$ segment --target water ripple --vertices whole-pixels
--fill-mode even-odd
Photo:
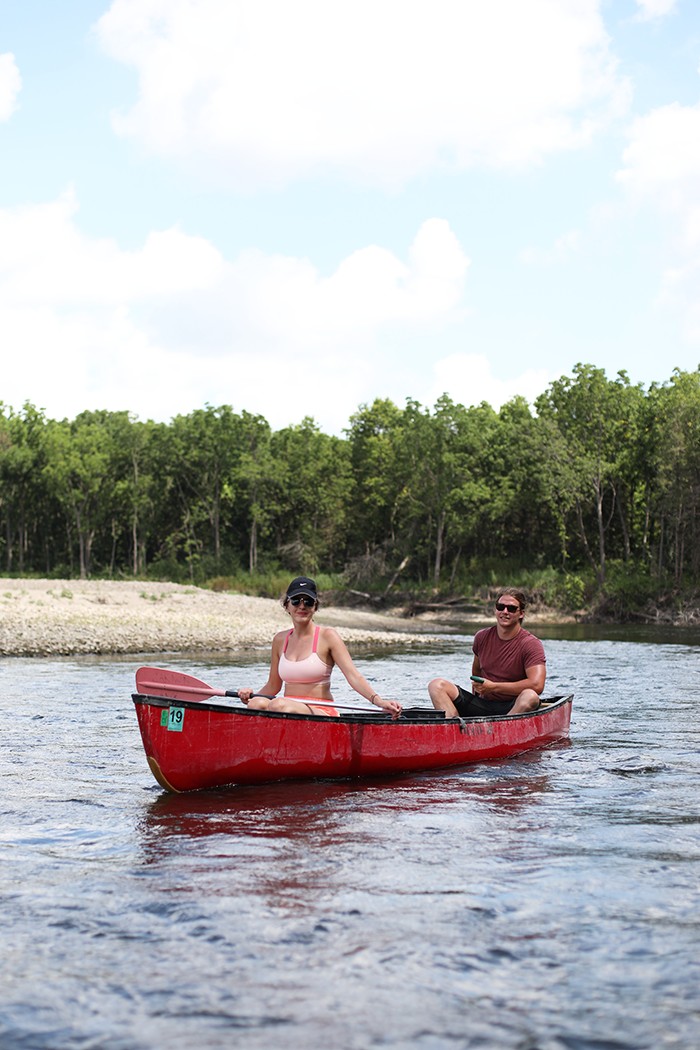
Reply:
[[[687,643],[562,638],[546,640],[552,692],[576,691],[571,742],[504,762],[380,781],[257,786],[188,796],[167,795],[151,780],[129,702],[137,660],[4,660],[0,669],[13,688],[0,691],[5,740],[0,756],[3,790],[0,805],[0,942],[5,963],[0,1006],[0,1046],[9,1050],[144,1050],[239,1047],[245,1050],[331,1046],[341,1049],[636,1050],[695,1047],[700,1031],[698,772],[700,765],[698,647]],[[385,656],[362,665],[389,692],[425,703],[418,691],[436,674],[464,677],[466,638],[439,652]],[[218,671],[214,658],[195,664],[174,656],[172,664],[211,680]],[[246,678],[266,673],[259,661],[246,668]]]

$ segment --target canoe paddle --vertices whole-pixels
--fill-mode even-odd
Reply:
[[[224,691],[213,688],[197,678],[181,672],[154,667],[145,666],[137,669],[136,674],[136,685],[139,693],[153,695],[152,690],[157,690],[156,695],[173,699],[194,700],[201,698],[216,696],[238,698],[238,692],[233,690]]]
[[[238,698],[239,694],[236,690],[219,690],[194,677],[184,673],[168,669],[145,666],[137,669],[136,674],[137,691],[144,695],[155,695],[171,699],[192,700],[219,697]],[[364,707],[338,704],[333,704],[335,709],[387,715],[387,712],[376,710],[368,710]],[[323,701],[319,700],[319,705],[323,705]],[[299,702],[308,703],[305,699]]]

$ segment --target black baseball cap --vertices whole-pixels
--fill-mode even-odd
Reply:
[[[291,581],[287,589],[286,596],[290,598],[301,595],[307,595],[316,602],[318,600],[316,584],[314,580],[304,576],[300,576]]]

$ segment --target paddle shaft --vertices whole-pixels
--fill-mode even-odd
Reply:
[[[154,695],[177,699],[194,699],[198,697],[206,698],[211,697],[240,698],[237,690],[222,690],[211,687],[205,683],[184,673],[157,668],[143,667],[136,672],[136,682],[138,691],[146,694],[150,690],[155,690]],[[286,699],[295,700],[308,706],[332,706],[339,710],[355,711],[365,713],[388,714],[380,709],[375,709],[370,712],[366,708],[359,706],[338,704],[320,699],[314,704],[311,699],[288,697]],[[261,697],[265,694],[253,694]],[[265,696],[266,700],[274,697]],[[171,694],[182,694],[175,697]]]

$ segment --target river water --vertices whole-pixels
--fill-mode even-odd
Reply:
[[[575,693],[570,742],[517,758],[445,772],[362,783],[308,782],[175,796],[162,792],[147,769],[130,697],[135,671],[144,658],[0,659],[2,729],[0,820],[0,1047],[4,1050],[128,1050],[235,1047],[248,1050],[512,1048],[516,1050],[694,1049],[700,1046],[700,648],[697,633],[569,636],[550,628],[547,633],[548,693]],[[426,703],[425,683],[438,673],[464,682],[469,633],[426,652],[357,656],[358,665],[386,696]],[[187,671],[224,689],[259,684],[267,677],[263,655],[233,664],[229,658],[174,655],[149,661]],[[340,686],[337,698],[358,701]]]

